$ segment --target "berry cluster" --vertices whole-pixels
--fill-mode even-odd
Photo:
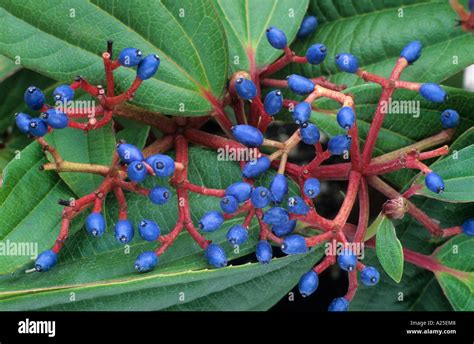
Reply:
[[[416,183],[401,196],[378,176],[405,168],[419,170],[424,174],[427,188],[436,193],[443,192],[445,186],[442,178],[421,161],[448,154],[447,146],[424,152],[419,151],[449,141],[459,123],[459,114],[454,110],[446,110],[441,115],[441,122],[445,130],[427,141],[374,158],[373,150],[386,113],[381,105],[391,97],[395,89],[408,89],[433,102],[444,102],[448,96],[440,86],[432,83],[421,84],[399,80],[401,73],[421,56],[422,44],[416,41],[409,43],[402,51],[389,78],[376,75],[361,69],[357,58],[349,53],[336,54],[336,66],[342,71],[355,74],[366,81],[381,84],[383,92],[364,145],[360,145],[353,96],[342,92],[346,86],[336,85],[322,77],[308,78],[294,74],[282,80],[268,78],[290,63],[321,64],[327,56],[329,50],[322,43],[309,46],[305,56],[298,56],[289,47],[285,32],[272,26],[265,31],[269,44],[283,53],[277,61],[263,68],[235,73],[230,80],[228,94],[223,100],[209,99],[215,111],[212,115],[228,137],[209,134],[199,129],[211,118],[170,117],[154,114],[159,119],[154,125],[165,135],[142,151],[127,142],[119,142],[111,166],[89,166],[63,161],[57,151],[42,138],[48,131],[66,126],[87,130],[98,128],[110,121],[118,105],[130,99],[143,80],[149,79],[158,70],[159,60],[154,54],[143,58],[140,50],[132,48],[122,49],[117,60],[112,60],[112,43],[103,57],[107,81],[107,93],[99,86],[92,86],[79,76],[72,85],[60,86],[55,92],[55,100],[73,99],[75,88],[80,87],[99,99],[100,106],[93,111],[104,116],[100,121],[90,120],[86,123],[74,122],[70,118],[81,117],[73,111],[63,113],[44,105],[44,94],[32,86],[25,92],[25,101],[34,110],[42,110],[41,119],[32,119],[26,114],[17,115],[17,124],[22,132],[32,135],[53,158],[55,162],[44,165],[43,170],[70,171],[101,174],[105,178],[98,190],[71,203],[60,201],[65,206],[60,233],[54,247],[38,256],[36,271],[48,271],[57,261],[57,255],[67,238],[70,221],[83,210],[92,207],[92,211],[86,220],[86,229],[91,235],[99,237],[105,232],[105,220],[101,213],[104,197],[110,192],[114,193],[120,206],[115,231],[116,240],[124,245],[134,238],[134,225],[128,220],[124,190],[148,197],[151,202],[158,205],[169,202],[171,191],[161,185],[150,190],[140,185],[149,175],[168,179],[177,194],[179,215],[176,225],[168,234],[162,236],[159,225],[150,219],[142,219],[137,226],[142,240],[158,242],[157,250],[140,253],[136,260],[135,269],[140,272],[149,271],[157,265],[159,256],[165,252],[185,229],[204,251],[208,264],[218,268],[227,266],[228,259],[222,247],[205,239],[204,234],[218,230],[226,220],[244,214],[242,224],[231,226],[227,233],[227,241],[232,246],[246,245],[251,219],[256,218],[259,224],[259,240],[256,246],[256,259],[263,264],[271,263],[275,244],[286,254],[304,254],[326,242],[333,242],[344,248],[336,255],[328,255],[300,278],[299,289],[304,297],[317,291],[320,274],[334,263],[349,274],[349,288],[347,294],[332,301],[329,311],[346,311],[357,289],[358,277],[363,285],[372,286],[378,283],[381,274],[373,267],[364,265],[350,244],[364,243],[369,214],[369,185],[386,195],[391,201],[384,209],[385,215],[399,218],[408,213],[427,228],[433,236],[446,237],[462,233],[474,236],[474,218],[460,226],[444,229],[408,200],[422,187]],[[254,149],[258,152],[257,158],[241,164],[242,179],[223,189],[212,189],[191,183],[188,179],[188,150],[189,142],[216,150],[223,147]],[[321,180],[348,180],[348,189],[342,206],[334,219],[323,218],[316,210],[313,201],[320,194]],[[321,98],[329,98],[341,104],[335,119],[345,134],[333,136],[325,146],[320,141],[320,133],[316,124],[311,122],[311,113],[315,108],[314,101]],[[281,142],[265,138],[265,132],[273,120],[283,109],[288,109],[298,128],[288,140]],[[192,223],[189,205],[190,192],[220,198],[220,210],[211,210],[204,214],[196,226]],[[119,66],[137,67],[137,78],[128,91],[114,97],[113,70]],[[287,161],[289,154],[301,142],[315,148],[315,158],[303,167]],[[308,36],[317,28],[317,18],[306,16],[297,35],[300,39]],[[347,222],[357,198],[359,202],[359,220],[357,227]],[[304,236],[297,231],[297,221],[320,232],[316,235]],[[258,185],[258,178],[271,169],[277,169],[269,185]],[[349,162],[323,165],[331,156],[350,156]],[[282,88],[287,88],[296,95],[305,97],[303,101],[284,99]],[[289,194],[289,177],[301,188],[299,194]],[[232,123],[223,109],[228,106],[234,110],[237,123]],[[172,148],[176,151],[175,161],[163,153]],[[269,88],[264,98],[261,90],[263,86]],[[423,256],[418,254],[412,262],[416,264]],[[271,154],[261,153],[262,146]]]

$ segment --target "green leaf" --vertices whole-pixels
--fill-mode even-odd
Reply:
[[[458,235],[447,242],[436,251],[435,256],[440,263],[454,270],[451,272],[436,272],[436,277],[453,308],[458,311],[474,311],[474,238],[464,235]]]
[[[80,286],[72,285],[40,289],[33,293],[26,291],[19,294],[9,293],[0,293],[0,309],[6,310],[116,310],[266,310],[281,298],[282,294],[288,292],[297,281],[300,275],[309,269],[315,261],[315,254],[308,254],[275,259],[269,264],[265,265],[254,263],[217,269],[194,271],[183,271],[172,273],[155,271],[145,274],[130,273],[122,278],[98,282]],[[71,292],[75,293],[77,300],[71,303],[69,296]],[[272,286],[272,288],[255,288],[256,285]]]
[[[112,125],[108,124],[102,128],[87,132],[71,128],[67,128],[59,130],[55,130],[45,138],[49,143],[56,148],[64,160],[74,162],[104,165],[109,166],[112,160],[113,152],[115,149],[115,139]],[[100,184],[103,180],[102,176],[87,173],[63,172],[59,175],[75,194],[81,197],[97,189]]]
[[[225,28],[227,35],[229,50],[229,68],[231,73],[241,70],[250,71],[252,63],[258,68],[266,65],[272,62],[282,54],[281,50],[274,49],[268,42],[266,38],[266,29],[272,25],[283,30],[287,37],[289,43],[294,39],[308,7],[308,0],[301,0],[297,1],[287,0],[264,1],[256,0],[229,1],[225,0],[214,0],[220,18]]]
[[[376,237],[376,248],[377,256],[386,273],[397,283],[401,280],[403,273],[403,251],[402,246],[397,237],[394,225],[391,220],[384,216],[381,222],[380,222]]]
[[[461,117],[460,125],[456,132],[457,136],[474,125],[474,93],[450,87],[444,87],[449,95],[448,101],[443,104],[437,104],[426,101],[415,92],[400,90],[396,91],[392,103],[406,101],[419,105],[419,115],[407,112],[399,113],[395,111],[387,114],[377,140],[374,156],[378,156],[407,146],[428,137],[436,134],[443,130],[440,119],[441,112],[449,108],[457,110]],[[368,84],[350,88],[346,92],[354,95],[355,99],[358,126],[361,144],[364,143],[380,97],[380,86]],[[330,114],[313,111],[311,120],[321,129],[331,136],[343,133],[343,129],[336,123],[336,114]],[[408,170],[402,170],[385,176],[397,186],[402,187],[415,176],[415,172]],[[322,109],[336,110],[341,106],[328,99],[322,99],[315,104]]]
[[[342,52],[349,52],[358,57],[360,67],[374,73],[388,77],[403,47],[411,41],[418,40],[423,43],[423,52],[421,58],[403,74],[403,79],[419,82],[440,82],[458,73],[471,64],[474,45],[471,34],[465,32],[455,24],[458,17],[447,1],[408,1],[396,0],[385,2],[349,0],[319,0],[313,2],[311,8],[323,23],[313,35],[302,41],[298,41],[292,48],[300,55],[304,55],[308,47],[315,42],[324,43],[328,48],[328,55],[324,63],[318,66],[293,64],[283,73],[288,75],[289,71],[305,75],[328,75],[333,82],[350,85],[363,84],[363,80],[352,74],[340,72],[335,65],[335,55]],[[458,57],[457,63],[453,63],[453,54]]]
[[[172,0],[161,1],[147,0],[138,3],[130,0],[115,2],[95,0],[91,1],[71,0],[59,3],[52,0],[19,4],[13,0],[2,2],[0,13],[0,24],[3,29],[0,34],[0,52],[8,57],[21,56],[22,65],[55,79],[70,83],[76,74],[82,74],[90,83],[105,83],[101,54],[106,49],[106,41],[112,38],[115,42],[115,57],[121,49],[129,46],[141,49],[145,55],[156,53],[161,57],[160,71],[154,77],[144,82],[135,95],[134,102],[149,109],[179,115],[182,103],[188,116],[204,115],[213,110],[206,93],[218,98],[222,96],[227,78],[228,58],[224,30],[218,19],[213,5],[210,0],[198,1],[185,0],[177,2]],[[115,72],[117,90],[122,92],[130,86],[136,73],[133,69],[121,68]]]
[[[474,202],[474,144],[457,151],[453,151],[447,156],[431,165],[430,168],[437,173],[443,178],[445,185],[445,191],[439,194],[431,191],[425,186],[418,192],[423,196],[433,198],[447,202]],[[419,181],[420,184],[424,182],[424,175]]]
[[[31,260],[31,256],[38,253],[51,245],[54,241],[59,229],[62,207],[57,203],[58,199],[68,199],[74,195],[68,188],[54,173],[40,172],[38,167],[46,162],[43,151],[35,141],[19,154],[17,159],[13,159],[3,171],[3,185],[0,189],[0,221],[2,225],[0,229],[0,238],[5,244],[12,243],[16,246],[26,244],[31,250],[23,254],[17,253],[3,256],[0,262],[0,274],[15,270]]]

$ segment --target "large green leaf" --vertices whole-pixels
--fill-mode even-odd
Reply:
[[[386,116],[378,137],[374,154],[377,156],[407,146],[437,133],[443,129],[441,124],[440,117],[442,111],[449,108],[454,109],[459,112],[461,119],[460,125],[456,132],[456,136],[474,125],[474,93],[450,87],[445,87],[449,95],[448,101],[443,104],[438,104],[426,101],[415,92],[400,90],[396,92],[393,98],[393,102],[408,101],[413,101],[413,104],[419,104],[419,116],[408,113],[395,113],[389,112]],[[355,98],[357,121],[360,137],[360,143],[364,143],[380,97],[380,86],[368,84],[354,87],[347,90],[347,92],[353,94]],[[313,112],[312,120],[320,128],[331,136],[343,133],[343,129],[337,124],[336,115],[318,112]],[[409,180],[415,176],[415,172],[408,170],[404,170],[388,175],[390,181],[401,187],[405,185]],[[322,99],[316,103],[322,109],[337,109],[341,106],[328,99]]]
[[[120,49],[130,46],[140,48],[145,55],[153,53],[160,55],[161,65],[156,76],[146,81],[136,94],[134,102],[147,108],[172,114],[179,114],[183,103],[187,115],[204,115],[213,109],[206,96],[206,91],[218,98],[222,95],[227,77],[228,58],[223,26],[218,21],[213,4],[209,1],[167,1],[149,0],[144,1],[128,0],[119,2],[70,0],[61,2],[49,1],[29,1],[20,3],[13,1],[3,1],[0,11],[0,24],[3,29],[0,34],[0,52],[8,57],[21,56],[22,65],[58,80],[71,82],[76,74],[81,74],[93,83],[105,82],[100,53],[104,51],[108,38],[115,41],[116,57]],[[123,91],[128,88],[135,77],[135,70],[121,68],[117,75],[117,90]]]
[[[376,247],[377,257],[387,274],[396,282],[400,282],[403,272],[403,253],[402,246],[396,235],[395,227],[390,219],[384,216],[380,222],[376,235]]]
[[[33,249],[43,250],[53,243],[56,237],[61,217],[62,207],[57,203],[58,199],[68,199],[74,195],[62,181],[53,173],[42,173],[38,170],[39,166],[45,163],[46,159],[40,146],[35,141],[19,154],[3,171],[3,185],[0,189],[0,221],[2,225],[0,229],[0,239],[6,244],[11,243],[16,246],[25,244]],[[12,254],[3,256],[0,262],[0,274],[15,270],[31,260],[31,255]]]
[[[436,277],[449,301],[455,310],[462,311],[474,311],[474,238],[464,235],[458,235],[447,242],[436,252],[435,256],[440,263],[459,272],[460,273],[437,272]]]
[[[288,292],[297,281],[300,275],[309,269],[316,260],[315,254],[307,254],[275,259],[268,265],[255,263],[210,270],[190,271],[191,270],[169,273],[157,269],[149,274],[138,274],[131,272],[120,278],[82,285],[70,285],[40,289],[33,293],[26,291],[19,293],[0,293],[0,310],[7,310],[170,310],[266,310],[281,298],[282,294]],[[70,300],[71,292],[76,296],[75,302]],[[265,288],[255,288],[255,285],[265,285]]]
[[[420,59],[403,74],[403,79],[421,82],[441,82],[473,63],[472,53],[474,42],[471,34],[465,32],[456,24],[457,16],[447,1],[405,1],[397,0],[391,1],[327,0],[319,0],[313,2],[311,7],[324,23],[319,26],[314,35],[296,43],[293,47],[297,53],[303,55],[312,43],[321,42],[327,46],[329,53],[324,63],[320,66],[302,65],[291,65],[290,70],[305,75],[329,75],[334,82],[350,85],[365,83],[364,81],[352,74],[340,72],[335,65],[334,58],[337,53],[349,52],[359,57],[360,67],[380,75],[388,76],[403,47],[410,41],[419,40],[423,45],[423,53]],[[453,60],[455,54],[457,60]]]
[[[439,194],[431,191],[425,186],[420,190],[420,194],[429,197],[448,202],[474,202],[474,144],[469,146],[458,151],[453,152],[449,155],[431,165],[430,168],[443,178],[445,185],[445,191]],[[420,183],[423,183],[424,178],[420,178]]]
[[[282,54],[281,50],[274,49],[268,42],[266,38],[266,29],[271,26],[277,27],[285,31],[289,44],[294,38],[298,30],[300,24],[306,12],[308,4],[308,0],[301,0],[297,1],[287,0],[262,1],[258,0],[244,0],[240,1],[214,0],[220,16],[226,30],[229,47],[229,68],[231,73],[240,70],[249,71],[252,63],[258,68],[273,62],[278,56]]]

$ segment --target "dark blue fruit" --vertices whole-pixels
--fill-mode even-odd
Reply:
[[[227,258],[225,253],[221,246],[214,244],[210,243],[212,244],[209,244],[205,251],[205,256],[209,264],[213,266],[218,268],[225,267],[227,264]]]
[[[68,85],[64,84],[59,86],[54,90],[53,95],[54,98],[56,102],[60,102],[64,103],[65,102],[72,101],[74,97],[74,90]]]
[[[266,95],[266,96],[264,100],[264,107],[265,111],[268,115],[273,116],[280,112],[283,106],[283,98],[282,94],[280,90],[275,90],[270,92]]]
[[[27,134],[29,133],[30,127],[29,125],[32,117],[27,114],[23,113],[18,113],[16,114],[15,115],[15,121],[18,128],[22,133]]]
[[[152,54],[145,57],[139,64],[137,70],[137,76],[142,80],[147,80],[151,78],[157,71],[159,67],[160,63],[160,58],[156,55]]]
[[[133,239],[134,235],[134,229],[132,223],[128,220],[120,220],[116,223],[114,232],[116,240],[123,244],[125,244],[129,242]]]
[[[272,226],[272,230],[274,234],[280,237],[286,236],[287,235],[293,232],[296,226],[297,222],[297,220],[290,220],[286,223],[281,225],[276,225]]]
[[[345,72],[350,73],[356,73],[359,68],[358,61],[358,60],[354,55],[347,53],[341,53],[337,55],[336,56],[336,64],[339,69]]]
[[[300,196],[293,196],[288,199],[288,211],[295,214],[302,215],[306,215],[310,209],[309,207]]]
[[[245,243],[247,241],[248,237],[248,232],[246,228],[241,225],[233,225],[229,230],[227,234],[227,241],[232,245],[241,245]]]
[[[319,281],[318,275],[315,271],[311,270],[303,275],[300,280],[298,284],[298,286],[300,293],[303,297],[306,297],[314,293],[318,287]]]
[[[33,110],[40,110],[43,106],[45,101],[45,97],[42,91],[36,87],[35,86],[31,86],[26,89],[26,90],[24,94],[24,100],[28,107]]]
[[[221,208],[225,213],[232,214],[236,212],[238,210],[239,204],[238,200],[233,196],[225,196],[221,199],[220,204]]]
[[[119,54],[118,60],[121,65],[127,67],[131,67],[136,66],[141,62],[143,55],[141,51],[141,50],[134,48],[129,47],[122,50]]]
[[[315,44],[311,46],[307,50],[306,54],[306,58],[309,63],[315,65],[317,65],[323,62],[327,55],[327,49],[325,45],[323,44]]]
[[[438,85],[433,83],[424,83],[420,88],[419,92],[426,100],[437,103],[442,103],[447,100],[447,95],[445,91]]]
[[[171,195],[170,191],[167,189],[163,187],[157,186],[150,190],[149,197],[150,200],[154,203],[160,205],[167,203]]]
[[[349,301],[343,297],[338,297],[340,298],[335,298],[330,304],[328,308],[328,311],[333,312],[344,312],[348,310],[349,305]]]
[[[422,45],[420,41],[413,41],[409,43],[403,48],[403,49],[400,55],[400,57],[404,57],[409,63],[414,63],[421,55],[422,49]]]
[[[136,271],[143,273],[143,272],[147,272],[151,270],[157,265],[158,261],[158,257],[156,253],[152,251],[147,251],[142,253],[136,258],[134,266]]]
[[[257,90],[255,84],[250,80],[243,78],[239,78],[235,80],[235,89],[239,97],[248,100],[250,100],[257,96]]]
[[[350,149],[351,141],[352,141],[350,136],[346,135],[336,135],[329,140],[328,145],[328,149],[332,155],[341,155],[349,151]]]
[[[288,75],[287,82],[288,80],[288,85],[292,92],[299,95],[306,95],[314,91],[314,90],[315,85],[311,80],[299,75],[293,74],[289,76]]]
[[[146,163],[152,167],[155,174],[159,177],[169,177],[173,175],[175,170],[175,164],[174,160],[170,157],[166,155],[161,154],[157,154],[151,156],[146,159]]]
[[[37,137],[41,137],[48,133],[48,127],[46,123],[43,119],[39,118],[34,118],[30,120],[29,125],[29,133],[34,136]]]
[[[51,108],[41,115],[41,117],[46,123],[46,124],[52,128],[57,129],[62,129],[68,126],[68,118],[66,114],[60,111],[53,108]]]
[[[343,107],[338,111],[337,116],[337,121],[340,126],[344,129],[348,129],[352,128],[356,118],[353,110],[351,107]]]
[[[305,144],[312,145],[316,144],[320,139],[320,133],[318,128],[313,124],[307,122],[302,125],[302,126],[300,130],[300,133],[302,140]]]
[[[222,214],[216,211],[210,211],[206,213],[205,213],[203,217],[200,220],[198,225],[200,229],[204,232],[212,232],[216,230],[221,226],[224,221],[224,218]]]
[[[267,224],[272,225],[281,225],[286,224],[289,220],[289,216],[288,212],[284,208],[278,207],[274,207],[265,212],[265,213],[263,217],[263,221]]]
[[[239,202],[240,203],[244,202],[250,198],[251,197],[252,187],[251,185],[245,182],[237,182],[233,184],[232,184],[225,190],[225,194],[228,196],[232,196],[236,198]]]
[[[258,261],[263,264],[267,264],[271,261],[273,254],[272,250],[272,246],[267,242],[269,241],[261,240],[257,243],[256,250],[256,256]]]
[[[86,228],[87,232],[93,236],[98,237],[102,236],[105,233],[106,225],[105,219],[102,214],[97,212],[92,212],[94,213],[89,214],[86,219]]]
[[[49,270],[55,265],[56,265],[58,258],[56,253],[51,250],[47,250],[43,252],[37,257],[35,264],[35,270],[38,272],[45,272]]]
[[[144,157],[140,149],[137,147],[131,144],[123,143],[119,143],[117,146],[117,152],[119,156],[124,163],[128,164],[134,161],[143,161]]]
[[[270,190],[272,201],[276,203],[281,203],[283,199],[286,195],[288,192],[288,182],[286,176],[283,174],[277,173],[272,180],[270,184]]]
[[[460,117],[457,111],[449,109],[444,111],[443,111],[441,115],[441,120],[443,127],[447,129],[452,128],[454,128],[458,126],[460,121]]]
[[[128,165],[127,172],[128,177],[131,181],[136,182],[141,182],[145,179],[147,175],[147,171],[145,166],[143,162],[141,161],[133,161]]]
[[[157,223],[151,220],[141,220],[138,226],[139,233],[142,238],[147,241],[153,241],[157,240],[161,233],[160,228]]]
[[[318,179],[314,178],[310,178],[305,181],[304,186],[304,193],[307,197],[312,198],[314,198],[318,196],[320,192],[320,183]]]
[[[304,18],[297,33],[297,38],[301,39],[309,36],[313,33],[314,33],[318,25],[318,22],[317,17],[308,15],[304,17]]]
[[[292,116],[296,124],[301,125],[309,120],[311,113],[312,109],[311,105],[307,102],[302,102],[295,106]]]
[[[287,236],[284,240],[281,246],[282,251],[286,254],[302,254],[307,252],[308,251],[308,247],[307,247],[305,238],[301,235],[293,234],[294,235]]]
[[[432,191],[432,192],[439,193],[443,192],[445,188],[444,182],[441,176],[434,172],[431,172],[426,175],[425,179],[425,183],[428,189]]]
[[[234,125],[231,129],[234,136],[237,141],[249,147],[258,147],[263,144],[264,139],[263,135],[260,130],[253,126],[249,125]]]
[[[252,193],[251,200],[252,203],[255,208],[263,208],[267,207],[270,203],[271,201],[271,197],[270,192],[267,188],[260,186],[256,188],[255,188]]]
[[[243,167],[242,173],[245,178],[254,178],[259,176],[267,171],[271,164],[271,162],[269,158],[265,156],[262,156],[256,160],[250,161]]]
[[[269,27],[266,31],[266,35],[267,39],[271,46],[275,48],[276,49],[282,49],[286,47],[287,45],[287,38],[284,32],[281,30],[277,28],[273,27]]]

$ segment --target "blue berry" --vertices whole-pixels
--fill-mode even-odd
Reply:
[[[233,225],[229,230],[227,234],[227,241],[232,245],[241,245],[245,243],[247,241],[248,237],[248,232],[244,226],[240,225]]]
[[[19,130],[24,134],[28,134],[30,130],[30,126],[29,125],[32,117],[27,114],[23,113],[17,113],[16,115],[15,113],[15,118],[16,124]]]
[[[143,55],[141,51],[141,50],[134,48],[129,47],[122,50],[119,54],[118,60],[120,64],[121,65],[127,67],[133,67],[138,65],[142,60]]]
[[[288,192],[288,183],[287,179],[284,174],[277,173],[272,180],[269,187],[270,188],[271,198],[273,202],[277,203],[281,203],[283,199],[286,195]]]
[[[263,221],[267,224],[274,226],[272,225],[281,225],[286,224],[289,220],[289,215],[286,209],[279,207],[273,207],[266,211],[263,216]]]
[[[304,186],[304,193],[307,197],[312,198],[314,198],[318,196],[320,192],[320,183],[318,179],[314,178],[310,178],[305,181]]]
[[[53,108],[51,108],[41,115],[41,118],[45,121],[48,126],[53,128],[56,129],[62,129],[68,126],[68,118],[66,114],[60,111]]]
[[[423,98],[424,98],[429,101],[437,103],[442,103],[447,100],[447,95],[445,91],[438,85],[433,83],[424,83],[420,88],[419,92]]]
[[[157,186],[150,190],[149,197],[150,200],[155,204],[161,205],[167,203],[171,195],[170,191],[167,189],[163,187]]]
[[[272,230],[274,234],[280,237],[286,236],[287,235],[293,232],[296,226],[297,222],[297,220],[290,220],[286,223],[281,225],[276,225],[272,226]]]
[[[143,272],[147,272],[151,270],[157,265],[158,261],[158,257],[156,253],[152,251],[146,251],[142,253],[136,258],[134,266],[136,271],[143,273]]]
[[[264,107],[265,111],[268,115],[273,116],[280,112],[283,106],[283,98],[282,94],[280,90],[275,90],[270,92],[266,95],[266,96],[264,100]]]
[[[367,286],[373,286],[375,285],[379,282],[380,278],[380,274],[376,268],[368,266],[367,266],[361,271],[361,275],[360,273],[362,283]]]
[[[263,264],[269,264],[273,256],[272,246],[267,242],[269,241],[261,240],[257,243],[256,250],[256,256],[258,261]]]
[[[129,242],[133,239],[134,235],[134,229],[132,223],[128,220],[120,220],[116,223],[115,227],[114,232],[116,240],[123,244],[125,244]]]
[[[457,111],[449,109],[444,111],[443,111],[441,115],[441,121],[444,128],[454,128],[458,126],[460,121],[460,117]]]
[[[462,229],[465,235],[474,236],[474,218],[473,218],[466,220],[461,226]]]
[[[151,156],[146,159],[146,163],[152,167],[156,175],[160,177],[169,177],[173,175],[175,171],[175,165],[174,160],[170,157],[166,155],[161,154],[157,154]]]
[[[33,110],[40,110],[44,105],[45,100],[45,96],[41,90],[34,86],[29,86],[26,90],[24,94],[24,100],[28,107]]]
[[[468,7],[470,11],[470,12],[474,12],[474,0],[469,0]]]
[[[325,45],[323,44],[315,44],[311,46],[307,50],[306,54],[306,58],[309,63],[315,65],[317,65],[323,62],[327,55],[327,49]]]
[[[236,212],[238,210],[239,204],[238,200],[233,196],[225,196],[221,199],[220,204],[221,208],[225,213],[232,214]]]
[[[243,78],[237,78],[235,82],[235,89],[239,97],[248,100],[255,98],[257,95],[257,90],[255,84],[251,80]]]
[[[232,196],[236,198],[239,202],[240,203],[247,201],[251,196],[252,190],[252,186],[249,184],[245,182],[237,182],[233,184],[226,188],[225,192],[226,196]]]
[[[346,271],[351,271],[355,269],[357,262],[357,258],[355,254],[350,249],[346,249],[338,256],[337,261],[340,268]]]
[[[38,272],[45,272],[49,270],[54,266],[56,265],[58,258],[56,253],[51,250],[47,250],[43,252],[37,257],[35,264],[35,270]]]
[[[315,292],[318,287],[319,281],[318,275],[315,271],[311,270],[310,271],[304,274],[301,278],[298,284],[298,286],[300,293],[303,297],[305,297],[309,296]]]
[[[271,200],[271,196],[270,191],[266,188],[262,186],[258,186],[260,187],[255,188],[252,193],[251,200],[252,203],[255,208],[264,208],[266,207],[270,204]]]
[[[160,63],[160,59],[157,55],[153,54],[145,57],[139,64],[137,70],[137,76],[142,80],[147,80],[151,78],[157,71],[159,67]]]
[[[157,223],[151,220],[141,220],[138,226],[138,230],[141,237],[143,239],[147,241],[153,241],[157,240],[160,235],[161,231],[160,228]]]
[[[314,91],[315,84],[311,81],[311,80],[304,77],[296,74],[293,74],[287,77],[288,85],[292,92],[299,95],[305,95],[310,93]]]
[[[56,102],[65,102],[72,101],[74,97],[74,90],[68,85],[64,84],[59,86],[54,90],[53,95],[54,98]]]
[[[119,156],[124,163],[128,164],[134,161],[142,161],[144,160],[144,156],[139,148],[131,144],[123,143],[119,143],[117,146],[117,152]]]
[[[310,209],[308,205],[306,204],[302,198],[298,196],[293,196],[295,197],[290,197],[288,200],[288,211],[295,214],[302,215],[306,215]]]
[[[294,235],[287,236],[284,240],[281,246],[282,251],[286,254],[302,254],[307,252],[308,251],[308,247],[307,247],[305,238],[301,235],[293,234]]]
[[[301,125],[304,123],[306,123],[309,119],[310,118],[312,109],[310,104],[307,102],[302,102],[295,106],[292,116],[296,124]]]
[[[426,175],[425,182],[427,188],[433,192],[438,193],[440,193],[444,191],[445,187],[444,182],[441,176],[434,172],[431,172]]]
[[[249,125],[234,125],[231,129],[234,136],[237,141],[249,147],[258,147],[263,144],[264,139],[263,135],[260,130],[253,126]]]
[[[358,60],[354,55],[347,53],[341,53],[337,55],[336,56],[336,64],[339,69],[345,72],[350,73],[356,73],[359,68],[358,61]]]
[[[347,107],[343,107],[338,111],[337,116],[337,121],[340,126],[344,129],[351,129],[355,121],[355,116],[354,112],[352,108],[345,106]]]
[[[205,213],[201,219],[200,220],[198,225],[200,229],[204,232],[212,232],[216,230],[221,226],[224,221],[224,218],[222,214],[216,211],[210,211],[206,213]]]
[[[413,41],[409,43],[403,48],[403,49],[400,55],[400,57],[404,57],[409,63],[414,63],[421,55],[422,49],[422,45],[420,41]]]
[[[277,28],[273,27],[269,27],[266,31],[266,35],[267,39],[271,46],[275,48],[276,49],[284,49],[287,45],[287,38],[284,32],[281,30]]]
[[[336,135],[329,140],[328,145],[328,149],[332,155],[341,155],[349,151],[350,150],[350,146],[352,141],[350,136],[346,135]]]
[[[133,161],[128,165],[127,174],[129,179],[134,182],[141,182],[145,179],[147,175],[147,171],[145,166],[143,162],[139,161]]]
[[[313,33],[314,33],[318,25],[318,22],[317,17],[308,15],[304,17],[304,18],[297,33],[297,38],[301,39],[309,36]]]
[[[106,225],[105,219],[101,213],[97,212],[93,212],[87,216],[86,221],[86,228],[87,232],[93,236],[98,237],[102,236],[105,233]]]
[[[349,306],[349,302],[346,298],[342,297],[338,297],[340,298],[335,298],[330,304],[328,308],[328,311],[333,312],[344,312],[348,310]]]
[[[301,126],[300,133],[302,140],[305,144],[312,145],[316,144],[320,139],[320,133],[318,128],[313,124],[306,122]]]
[[[227,264],[227,258],[225,253],[221,246],[213,243],[209,244],[205,251],[205,256],[209,264],[213,266],[218,268],[225,267]]]
[[[46,123],[43,119],[39,118],[34,118],[30,120],[29,125],[29,133],[34,136],[37,137],[41,137],[48,133],[48,127]]]
[[[267,171],[271,164],[271,162],[269,158],[265,156],[263,156],[254,161],[250,161],[246,163],[242,170],[242,173],[245,178],[254,178],[259,176]]]

